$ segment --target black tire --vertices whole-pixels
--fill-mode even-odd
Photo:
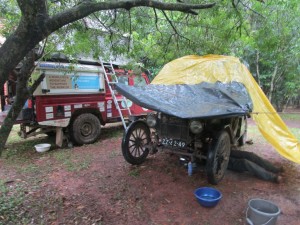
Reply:
[[[134,121],[128,128],[124,134],[122,144],[122,152],[124,157],[127,162],[134,165],[138,165],[143,163],[146,159],[149,153],[149,149],[144,147],[145,145],[149,144],[151,140],[149,127],[143,122],[139,121]]]
[[[230,137],[228,133],[224,130],[223,129],[212,142],[211,147],[208,153],[206,165],[207,178],[208,178],[209,183],[214,184],[214,185],[219,183],[223,178],[228,165],[230,154],[231,145],[230,141]]]
[[[94,115],[90,113],[84,113],[75,118],[71,125],[71,130],[70,134],[71,138],[75,144],[81,145],[85,144],[89,144],[94,142],[99,138],[101,130],[101,125],[99,119]]]

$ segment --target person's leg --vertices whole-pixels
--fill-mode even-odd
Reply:
[[[262,167],[258,165],[251,161],[244,159],[243,158],[243,162],[249,173],[263,180],[274,182],[278,182],[278,178],[277,174],[275,174],[271,172],[266,170]]]
[[[266,170],[271,171],[269,172],[277,173],[282,172],[282,169],[280,168],[275,167],[273,164],[266,160],[262,158],[251,152],[235,150],[232,150],[230,156],[232,156],[236,158],[242,159],[246,159],[253,162]]]
[[[248,170],[245,164],[243,159],[233,158],[235,157],[231,157],[229,158],[229,162],[227,168],[227,169],[232,170],[238,172],[244,172],[248,171]]]

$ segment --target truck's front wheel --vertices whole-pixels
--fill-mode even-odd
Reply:
[[[206,167],[208,181],[212,184],[218,184],[219,180],[220,182],[224,176],[226,170],[228,165],[230,154],[230,150],[231,146],[229,134],[224,130],[218,134],[216,138],[212,141],[210,150],[209,150],[207,158],[207,169]]]
[[[94,115],[90,113],[84,113],[75,118],[75,119],[71,125],[70,130],[71,130],[70,134],[72,139],[76,144],[80,145],[93,143],[94,142],[99,138],[101,129],[101,125],[99,119]]]

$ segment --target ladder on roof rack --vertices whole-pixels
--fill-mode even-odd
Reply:
[[[116,109],[117,109],[121,119],[124,129],[126,130],[127,128],[124,117],[122,111],[127,111],[129,116],[131,113],[129,106],[128,108],[127,100],[123,95],[121,99],[118,99],[116,96],[116,90],[113,89],[112,86],[117,83],[118,83],[118,78],[116,74],[111,61],[110,61],[109,65],[105,65],[104,67],[104,64],[101,58],[100,57],[100,61],[103,71],[104,71],[105,79],[108,85],[110,93],[111,93]],[[120,108],[119,103],[120,102],[124,103],[124,106],[126,106],[122,109]],[[111,70],[107,72],[106,69]],[[109,79],[109,75],[110,75],[111,79]]]

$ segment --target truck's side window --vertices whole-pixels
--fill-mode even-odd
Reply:
[[[146,81],[143,76],[135,76],[134,79],[134,86],[146,86],[147,85]]]
[[[127,76],[119,76],[118,78],[118,82],[126,85],[129,85],[128,78]]]

